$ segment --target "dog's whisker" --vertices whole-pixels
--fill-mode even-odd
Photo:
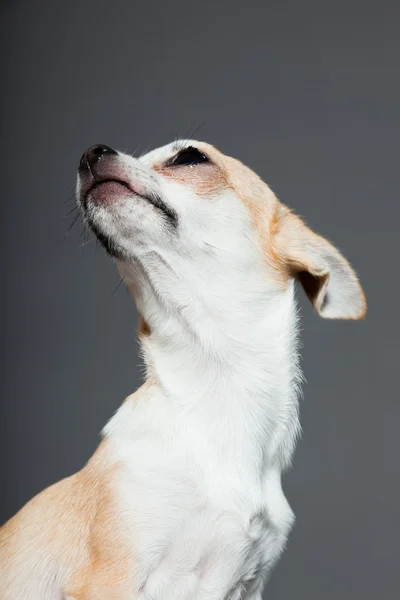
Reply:
[[[194,127],[195,122],[196,121],[192,120],[191,124],[184,137],[184,139],[191,139],[190,137],[190,133],[193,127]]]
[[[205,123],[205,121],[204,121],[200,123],[190,135],[188,139],[191,139],[191,141],[194,137],[203,126]]]
[[[146,148],[144,152],[143,151],[142,156],[147,154],[149,152],[151,145],[150,143]]]
[[[75,193],[75,189],[72,189],[72,190],[69,196],[60,202],[64,204],[71,201],[75,201],[76,196]]]
[[[61,241],[62,244],[68,236],[72,229],[75,224],[80,216],[80,213],[78,213],[75,217],[72,223],[65,234],[62,240]]]
[[[171,134],[171,137],[175,144],[180,140],[179,127],[176,131]]]
[[[76,206],[70,210],[66,215],[60,218],[56,221],[57,223],[61,221],[66,219],[67,218],[77,210],[79,210],[79,206]]]
[[[110,299],[116,292],[124,281],[125,280],[125,276],[123,276],[120,280],[118,284],[115,288],[111,293],[109,296]]]
[[[80,234],[80,240],[91,233],[91,231],[86,222],[84,220],[83,224],[84,226]]]
[[[89,239],[84,241],[83,243],[79,244],[79,248],[82,248],[92,242],[96,239],[95,236],[94,236]]]

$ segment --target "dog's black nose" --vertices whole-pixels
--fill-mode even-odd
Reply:
[[[80,167],[83,168],[88,167],[92,168],[98,161],[98,160],[107,155],[116,155],[117,153],[115,150],[108,146],[104,145],[93,145],[82,155],[80,163]]]

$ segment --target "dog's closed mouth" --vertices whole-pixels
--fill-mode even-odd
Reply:
[[[132,193],[135,193],[131,188],[126,182],[119,179],[111,178],[106,178],[108,179],[97,180],[96,179],[92,185],[91,185],[86,194],[86,196],[88,195],[92,192],[97,188],[105,184],[109,184],[109,183],[113,184],[118,184],[124,187]]]
[[[176,228],[178,221],[178,217],[176,211],[166,205],[159,195],[153,194],[145,194],[147,195],[140,194],[136,191],[126,182],[117,178],[106,178],[108,179],[95,180],[86,193],[85,198],[85,205],[87,205],[87,201],[89,194],[103,185],[110,184],[116,184],[122,186],[132,194],[147,201],[164,214],[172,225]]]

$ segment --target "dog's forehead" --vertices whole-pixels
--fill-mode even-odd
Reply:
[[[160,164],[172,157],[178,152],[189,147],[194,147],[205,153],[213,160],[223,159],[224,155],[213,146],[205,142],[189,139],[180,139],[153,150],[147,153],[140,158],[141,161],[151,166]]]

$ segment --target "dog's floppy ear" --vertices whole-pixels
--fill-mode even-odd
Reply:
[[[364,294],[355,272],[346,260],[334,246],[325,239],[317,235],[285,207],[280,204],[276,220],[276,247],[280,261],[291,276],[296,278],[302,285],[316,311],[321,317],[335,319],[360,319],[364,317],[366,312],[366,302]]]

